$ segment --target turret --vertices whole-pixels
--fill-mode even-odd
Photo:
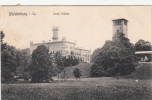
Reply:
[[[53,34],[53,38],[52,36],[53,41],[59,40],[58,39],[58,33],[59,27],[55,26],[57,27],[53,26],[52,28]]]
[[[124,33],[126,35],[124,36],[128,38],[128,24],[127,26],[128,20],[124,19],[125,18],[122,18],[113,20],[112,19],[113,23],[113,37],[115,33],[116,34],[118,32]]]

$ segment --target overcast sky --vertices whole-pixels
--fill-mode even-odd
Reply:
[[[2,30],[3,31],[5,35],[4,42],[7,42],[9,44],[21,49],[28,48],[30,47],[30,41],[33,41],[35,43],[40,43],[44,40],[47,42],[52,39],[52,26],[59,26],[59,30],[58,35],[60,41],[64,36],[68,40],[72,42],[76,41],[77,46],[86,49],[91,49],[91,51],[95,50],[96,48],[101,47],[103,46],[106,40],[112,40],[112,20],[115,19],[120,18],[124,18],[128,20],[128,37],[130,40],[130,42],[135,44],[139,39],[141,39],[152,42],[151,41],[151,26],[151,16],[151,10],[152,10],[150,6],[1,6],[0,8],[1,12],[0,17],[0,30]],[[33,12],[37,14],[35,15],[19,16],[9,16],[9,12],[19,12],[31,14]],[[55,15],[52,13],[68,13],[71,15]]]

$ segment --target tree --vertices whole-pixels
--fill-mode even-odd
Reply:
[[[97,64],[93,64],[91,68],[91,76],[94,77],[100,77],[105,75],[105,73],[103,69],[103,66],[98,66]]]
[[[60,52],[56,52],[54,56],[55,60],[55,64],[56,63],[59,70],[59,74],[64,68],[64,59],[61,54]]]
[[[28,69],[31,62],[30,49],[28,48],[20,50],[17,51],[17,56],[16,54],[17,58],[17,66],[18,64],[16,72],[18,76],[19,75],[21,77],[25,77],[30,78],[30,74]]]
[[[97,55],[100,53],[100,48],[97,48],[97,49],[93,51],[93,53],[91,57],[91,62],[95,62],[96,60]]]
[[[128,38],[124,37],[124,34],[119,32],[118,33],[117,32],[113,38],[113,41],[109,41],[105,43],[105,45],[101,48],[100,52],[96,57],[95,63],[98,67],[97,66],[98,70],[100,66],[100,70],[101,69],[104,70],[106,72],[105,76],[125,75],[129,74],[135,70],[135,66],[134,64],[135,58],[134,54],[135,52],[133,44],[130,43]],[[92,68],[93,70],[93,65]]]
[[[78,80],[76,79],[81,77],[81,71],[77,68],[76,67],[73,71],[73,75],[75,76],[76,80]]]
[[[1,52],[3,52],[4,48],[5,50],[6,45],[7,44],[3,43],[3,38],[5,37],[5,33],[4,35],[3,31],[1,31]]]
[[[2,60],[1,66],[2,78],[4,78],[6,82],[8,82],[12,80],[14,75],[16,75],[16,71],[17,63],[16,56],[17,52],[15,48],[15,47],[7,45],[6,45],[1,54],[1,62]]]
[[[29,69],[30,69],[31,74],[32,78],[32,80],[30,81],[35,82],[43,82],[43,80],[47,80],[51,79],[51,77],[53,74],[54,73],[52,69],[52,65],[49,53],[49,51],[46,46],[42,45],[39,46],[33,51],[32,56],[32,61]]]
[[[78,64],[79,64],[79,59],[75,57],[77,56],[74,56],[74,52],[72,50],[71,53],[68,57],[68,58],[65,59],[64,63],[64,67],[70,66],[74,66]]]
[[[3,31],[1,31],[1,73],[2,71],[1,75],[3,79],[7,82],[11,81],[13,78],[13,77],[16,73],[16,68],[17,64],[16,60],[17,50],[16,51],[15,47],[8,45],[5,43],[3,43],[3,38],[5,37],[5,33],[4,35]]]
[[[149,41],[146,41],[141,39],[139,40],[138,41],[135,45],[135,50],[138,51],[151,51],[152,49],[152,47]],[[142,57],[143,60],[146,56],[147,57],[149,62],[150,61],[152,60],[152,56],[149,54],[138,54],[140,55],[136,55],[138,61],[140,61]]]
[[[146,41],[141,39],[139,40],[138,41],[135,45],[135,50],[138,51],[151,51],[152,49],[152,47],[149,41]]]
[[[52,63],[53,63],[53,68],[55,73],[56,72],[56,75],[58,75],[58,78],[61,76],[59,74],[64,70],[64,61],[65,61],[65,57],[62,57],[62,54],[60,52],[56,52],[55,55],[52,57],[52,60],[53,62]],[[65,77],[65,73],[64,73],[64,77]],[[65,71],[64,71],[65,72]]]
[[[5,81],[9,82],[9,81],[13,80],[14,76],[17,75],[18,75],[18,70],[16,70],[20,67],[23,67],[23,71],[25,71],[25,69],[29,66],[30,54],[25,54],[28,53],[29,53],[29,48],[27,52],[25,49],[26,53],[25,52],[23,53],[24,50],[19,50],[14,47],[9,45],[5,43],[3,43],[3,39],[5,36],[3,32],[1,30],[1,59],[2,57],[1,61],[2,61],[1,65],[2,73],[2,77]],[[22,74],[24,73],[22,72],[21,72]]]

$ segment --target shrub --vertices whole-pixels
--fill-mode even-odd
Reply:
[[[136,69],[135,73],[135,77],[141,79],[152,79],[152,65],[147,63],[148,64],[144,63],[143,64],[139,64]]]
[[[91,72],[90,72],[92,77],[101,77],[106,75],[106,73],[103,69],[103,66],[98,66],[97,64],[93,64],[91,68]]]
[[[106,72],[106,76],[108,77],[115,76],[115,72],[116,73],[114,68],[108,68]]]
[[[77,68],[76,67],[73,71],[73,73],[76,79],[81,77],[81,71]]]

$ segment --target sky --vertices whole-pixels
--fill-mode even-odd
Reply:
[[[152,42],[151,35],[151,28],[152,28],[151,24],[152,20],[151,21],[152,15],[151,10],[152,10],[151,6],[1,6],[0,9],[0,30],[3,31],[5,35],[4,42],[8,43],[8,44],[16,47],[22,49],[26,48],[30,48],[30,41],[33,41],[33,43],[41,43],[44,39],[46,43],[50,40],[52,41],[53,32],[52,31],[52,26],[58,26],[59,30],[58,35],[61,41],[62,37],[66,37],[66,40],[73,42],[76,41],[76,43],[77,47],[81,47],[85,49],[91,49],[91,51],[94,51],[95,49],[103,46],[106,40],[112,40],[112,21],[113,19],[124,18],[128,20],[128,39],[129,37],[131,43],[135,44],[139,39],[141,39]],[[9,12],[27,13],[29,15],[25,16],[9,16]],[[61,13],[69,13],[69,15],[61,15]],[[30,15],[33,11],[36,15]],[[55,13],[60,13],[60,15],[55,15]]]

